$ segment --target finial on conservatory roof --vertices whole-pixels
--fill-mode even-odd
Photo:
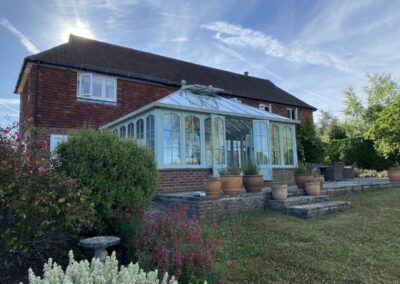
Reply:
[[[211,85],[207,86],[198,84],[193,84],[189,85],[183,84],[182,83],[181,90],[185,90],[195,94],[204,95],[214,95],[219,92],[221,92],[224,90],[222,89],[216,88]]]

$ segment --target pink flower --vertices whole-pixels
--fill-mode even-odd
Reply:
[[[41,166],[41,167],[38,168],[38,173],[41,174],[45,172],[45,168]]]
[[[24,137],[24,133],[21,131],[17,131],[16,134],[17,139],[21,139],[20,140]]]
[[[10,133],[10,130],[7,128],[6,127],[3,131],[3,134],[6,135]]]

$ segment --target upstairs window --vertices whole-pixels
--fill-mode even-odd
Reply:
[[[287,108],[288,112],[288,117],[294,120],[297,120],[298,118],[298,112],[297,108]]]
[[[264,110],[270,112],[272,112],[272,108],[271,104],[260,103],[259,105],[259,109]]]
[[[98,100],[113,102],[116,102],[116,79],[104,76],[101,76],[88,73],[84,73],[79,75],[79,84],[78,97],[83,98]]]

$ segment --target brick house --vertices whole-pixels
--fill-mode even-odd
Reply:
[[[68,42],[45,51],[25,58],[14,92],[20,95],[20,123],[32,117],[40,139],[49,139],[51,150],[55,147],[58,141],[62,141],[69,130],[86,126],[111,129],[123,137],[134,138],[146,145],[153,147],[160,170],[159,191],[199,190],[203,181],[217,166],[207,163],[207,143],[215,144],[215,140],[207,141],[207,119],[222,118],[223,141],[222,146],[224,165],[242,166],[246,155],[257,157],[256,149],[263,149],[261,144],[254,147],[255,136],[254,129],[265,129],[264,138],[264,153],[259,154],[265,157],[265,180],[277,180],[292,183],[294,169],[297,165],[295,138],[295,124],[313,119],[313,113],[316,109],[276,86],[269,80],[253,77],[247,74],[238,74],[98,41],[71,35]],[[178,149],[172,144],[166,148],[165,136],[171,133],[179,136]],[[171,123],[175,119],[179,125],[178,130],[164,128],[162,116]],[[211,100],[216,105],[227,105],[225,110],[201,108]],[[185,125],[188,109],[197,114],[189,118],[191,127],[189,132]],[[200,100],[202,105],[185,105],[189,99]],[[185,98],[178,104],[174,98]],[[165,109],[174,109],[169,113],[165,113]],[[154,116],[148,121],[150,111]],[[215,157],[215,149],[209,149]],[[199,134],[193,127],[198,128]]]

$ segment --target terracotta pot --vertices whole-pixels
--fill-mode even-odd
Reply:
[[[400,182],[400,168],[390,168],[388,171],[389,180],[395,182]]]
[[[325,180],[325,179],[323,175],[316,175],[314,176],[315,180],[320,182],[320,187],[322,190]]]
[[[260,192],[264,184],[264,180],[262,175],[247,175],[243,176],[243,184],[247,192],[251,193],[255,193]]]
[[[275,200],[286,200],[288,195],[288,185],[286,184],[273,184],[271,185],[272,191],[272,198]]]
[[[313,181],[307,181],[305,184],[307,194],[313,196],[319,196],[320,194],[320,181],[315,181],[315,180]]]
[[[239,194],[241,190],[243,184],[243,180],[241,175],[237,175],[239,176],[225,176],[221,177],[222,189],[225,195],[226,194]]]
[[[313,181],[314,177],[312,173],[309,173],[305,174],[295,174],[295,181],[298,188],[305,189],[305,183],[309,181]]]
[[[204,190],[205,191],[207,196],[218,196],[221,190],[221,180],[219,179],[208,179],[203,182],[203,186]]]

